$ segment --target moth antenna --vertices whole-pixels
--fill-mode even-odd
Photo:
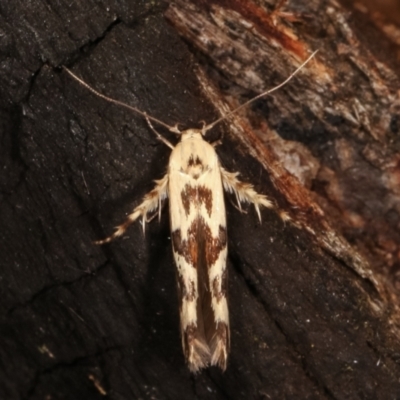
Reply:
[[[150,128],[155,134],[159,140],[163,142],[165,144],[172,149],[175,147],[169,142],[169,141],[156,131],[151,122],[148,115],[145,112],[145,117],[148,124]],[[175,133],[179,133],[181,132],[177,130]]]
[[[219,118],[207,126],[203,127],[203,131],[204,133],[213,128],[213,127],[227,118],[253,102],[265,96],[270,94],[283,86],[291,80],[316,54],[319,50],[316,50],[293,72],[289,76],[289,77],[282,82],[276,86],[262,93],[247,101],[233,110],[229,112],[225,115]]]
[[[61,67],[74,79],[87,89],[97,96],[111,103],[127,108],[127,109],[136,113],[140,115],[146,119],[150,120],[166,128],[170,131],[177,134],[181,133],[177,128],[177,126],[172,127],[168,125],[162,121],[154,117],[150,116],[146,113],[134,107],[122,102],[104,95],[96,90],[76,75],[70,70],[67,67],[63,66]]]

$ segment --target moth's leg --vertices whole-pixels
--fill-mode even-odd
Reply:
[[[115,232],[111,235],[101,240],[95,241],[95,243],[100,245],[111,242],[114,239],[124,234],[128,227],[140,217],[142,217],[143,230],[145,229],[145,225],[148,221],[147,214],[157,209],[158,208],[160,216],[161,210],[161,202],[168,197],[168,173],[160,180],[155,180],[156,184],[155,188],[144,197],[142,203],[135,208],[131,214],[129,214],[125,222],[117,227]]]
[[[246,183],[239,181],[236,177],[239,173],[232,173],[225,170],[224,168],[220,167],[223,185],[225,190],[230,193],[234,193],[236,197],[238,204],[239,209],[241,209],[240,202],[246,202],[254,204],[257,214],[261,222],[261,216],[259,208],[261,206],[268,208],[274,208],[273,203],[264,195],[260,194],[256,192],[251,184]]]
[[[223,143],[223,132],[222,132],[219,138],[216,140],[210,143],[214,148]]]
[[[148,223],[149,223],[158,216],[160,218],[158,218],[160,221],[161,217],[161,212],[163,205],[162,205],[158,207],[158,211],[149,217],[146,217],[145,222]]]
[[[240,213],[247,214],[247,211],[242,209],[241,205],[238,201],[238,204],[234,204],[236,203],[231,199],[229,199],[229,200],[233,207],[237,209]]]
[[[156,131],[152,124],[147,115],[145,115],[146,120],[150,128],[155,134],[160,141],[161,141],[165,144],[172,149],[175,147],[165,138],[159,133]]]
[[[222,144],[222,140],[221,138],[215,141],[210,143],[211,146],[215,147]]]

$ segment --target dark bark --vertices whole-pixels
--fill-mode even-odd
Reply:
[[[165,21],[166,4],[90,0],[66,5],[56,2],[4,2],[0,7],[2,26],[0,79],[1,101],[1,246],[0,397],[6,399],[40,399],[151,398],[220,399],[231,398],[386,399],[399,397],[400,377],[396,279],[400,239],[398,173],[399,130],[397,60],[381,49],[398,49],[382,31],[383,24],[358,11],[348,13],[330,1],[296,1],[296,8],[286,7],[297,19],[285,18],[247,2],[177,2],[169,7]],[[210,122],[228,109],[283,80],[316,48],[321,49],[315,60],[274,96],[257,102],[210,133],[208,139],[215,140],[224,132],[223,144],[217,148],[223,165],[270,197],[293,221],[284,223],[276,212],[263,210],[261,226],[252,208],[243,216],[228,202],[230,297],[232,345],[227,372],[211,369],[192,377],[184,364],[179,335],[178,310],[166,206],[160,223],[152,221],[143,237],[140,223],[133,225],[126,237],[107,246],[97,247],[91,242],[108,234],[166,171],[170,150],[156,139],[142,118],[95,97],[59,68],[64,64],[101,92],[135,106],[172,126],[200,127],[202,120]],[[367,41],[361,27],[374,39]],[[170,141],[178,140],[163,131]]]

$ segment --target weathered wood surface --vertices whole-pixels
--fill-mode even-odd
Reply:
[[[0,77],[1,135],[1,250],[0,399],[24,399],[116,399],[226,399],[231,398],[386,399],[399,397],[400,387],[397,270],[399,263],[399,191],[398,187],[399,111],[397,64],[395,57],[381,50],[398,46],[366,13],[345,11],[333,1],[299,1],[281,10],[294,13],[296,18],[274,13],[275,1],[261,9],[249,2],[176,2],[168,7],[164,4],[88,0],[83,3],[4,2],[0,7],[2,25]],[[200,120],[211,121],[222,111],[285,79],[316,47],[321,49],[315,60],[286,87],[210,132],[211,141],[224,133],[223,144],[217,149],[223,165],[270,196],[293,221],[284,223],[275,212],[264,210],[262,226],[251,208],[242,216],[228,201],[230,293],[232,348],[227,373],[212,369],[191,377],[184,364],[179,338],[177,304],[166,207],[160,223],[152,221],[143,237],[140,224],[133,225],[126,238],[101,248],[91,242],[109,233],[165,172],[170,151],[157,140],[141,118],[93,96],[59,69],[64,63],[103,93],[138,107],[171,125],[200,126]],[[373,41],[364,41],[359,21],[363,21]]]

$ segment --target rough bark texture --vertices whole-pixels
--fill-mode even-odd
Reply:
[[[127,1],[43,2],[3,1],[1,5],[0,76],[1,250],[0,399],[179,399],[397,399],[400,392],[398,305],[398,280],[400,245],[399,128],[398,60],[385,50],[398,51],[394,26],[360,8],[349,12],[333,1],[291,1],[274,12],[275,0],[261,6],[247,1],[178,1],[170,5]],[[100,91],[143,110],[171,125],[198,127],[285,78],[317,47],[321,50],[314,60],[283,89],[236,115],[210,133],[210,141],[225,133],[219,152],[222,165],[269,196],[292,220],[285,223],[276,212],[263,210],[261,226],[252,208],[243,216],[228,202],[230,294],[232,345],[227,372],[211,369],[193,377],[187,370],[181,350],[175,282],[166,207],[160,223],[152,221],[144,237],[139,223],[133,226],[125,238],[100,248],[91,242],[108,234],[166,171],[169,149],[158,141],[141,118],[93,96],[59,68],[64,64]]]

